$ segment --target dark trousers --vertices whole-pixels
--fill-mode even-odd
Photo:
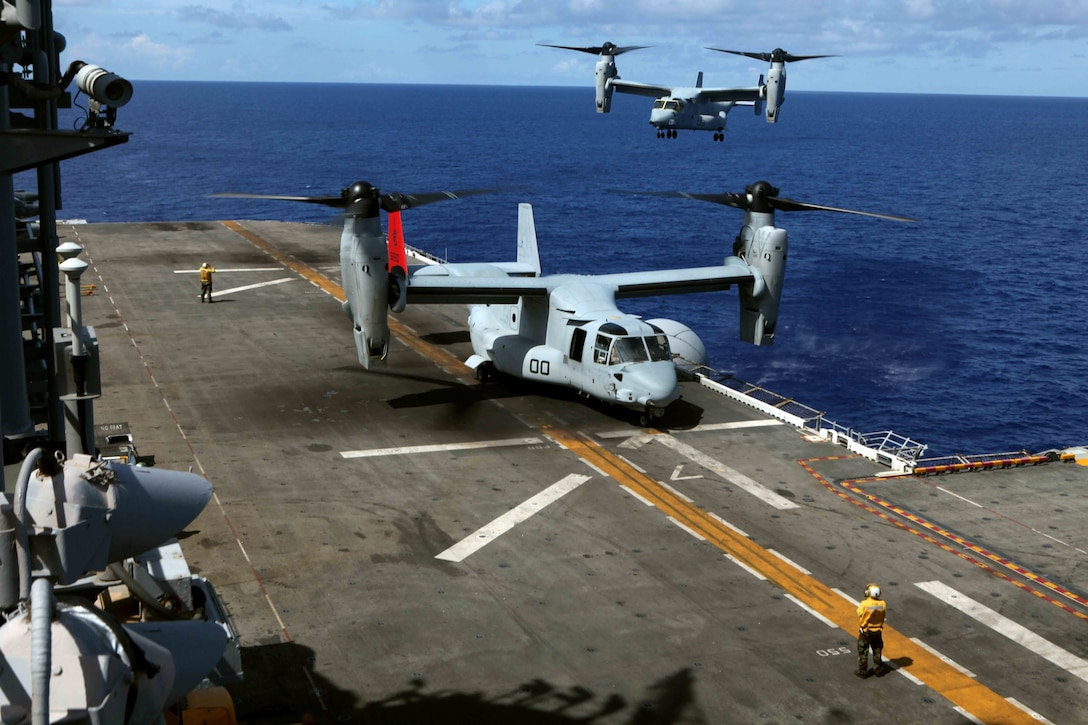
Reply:
[[[858,667],[859,671],[866,671],[868,668],[868,650],[872,648],[874,667],[880,668],[884,667],[881,657],[883,647],[882,632],[878,630],[876,631],[859,631],[857,647],[858,657]]]
[[[209,282],[201,284],[201,299],[203,302],[206,294],[209,300],[210,300],[212,296],[212,284],[209,280]]]

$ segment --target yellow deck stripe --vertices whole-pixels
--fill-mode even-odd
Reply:
[[[764,548],[737,533],[694,505],[688,503],[614,454],[584,437],[571,435],[550,426],[542,431],[557,442],[687,527],[748,567],[756,571],[853,636],[858,627],[854,607],[823,583],[787,563]],[[912,641],[905,635],[886,625],[884,629],[885,652],[893,652],[896,658],[909,658],[911,663],[905,667],[915,677],[944,697],[985,723],[1037,723],[1029,714]]]

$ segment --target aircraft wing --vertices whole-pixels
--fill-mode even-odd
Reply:
[[[704,100],[715,101],[745,101],[754,102],[761,99],[761,89],[757,87],[750,88],[707,88],[699,89],[699,98]]]
[[[625,81],[618,78],[613,78],[609,83],[612,88],[619,92],[657,98],[669,96],[673,93],[671,87],[660,86],[629,81]]]
[[[754,281],[753,269],[734,257],[734,262],[712,267],[705,267],[609,274],[594,276],[593,280],[599,283],[616,285],[616,299],[676,294],[705,292],[729,289],[732,284]]]
[[[407,300],[411,304],[515,304],[520,297],[546,296],[550,290],[547,278],[535,277],[482,276],[478,275],[454,276],[418,274],[408,278]]]
[[[595,275],[558,274],[541,277],[512,277],[487,272],[491,265],[481,265],[464,273],[448,275],[433,267],[426,269],[432,273],[415,274],[408,278],[407,301],[412,304],[513,304],[521,297],[546,296],[557,287],[581,280],[615,288],[616,299],[726,290],[736,283],[753,282],[753,269],[736,258],[731,262],[717,266]],[[450,267],[471,268],[476,265],[450,265]]]

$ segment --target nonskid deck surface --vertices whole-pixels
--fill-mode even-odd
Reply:
[[[216,497],[181,543],[191,567],[216,585],[241,637],[247,681],[234,689],[241,721],[297,723],[305,714],[327,722],[1034,722],[1085,723],[1088,704],[1086,467],[1068,463],[922,478],[872,478],[883,469],[688,382],[660,430],[639,429],[629,418],[560,389],[509,381],[480,385],[460,362],[470,354],[463,308],[418,306],[395,318],[394,342],[385,371],[362,371],[336,294],[338,230],[308,225],[245,221],[238,227],[286,257],[276,258],[224,223],[65,226],[63,240],[83,243],[97,290],[83,301],[84,318],[99,335],[105,395],[95,405],[96,422],[127,421],[143,452],[165,468],[194,469],[214,482]],[[884,654],[895,669],[884,678],[857,679],[855,603],[870,580],[882,584],[890,607]],[[216,266],[216,304],[200,304],[196,268],[205,260]]]

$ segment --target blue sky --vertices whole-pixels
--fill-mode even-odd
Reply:
[[[765,52],[779,46],[794,54],[839,54],[836,58],[808,61],[790,68],[791,90],[1066,96],[1088,97],[1088,0],[771,0],[405,0],[229,1],[207,0],[54,0],[54,25],[68,40],[62,63],[78,59],[100,65],[132,80],[190,80],[473,84],[578,86],[591,84],[595,59],[591,55],[538,47],[537,43],[589,46],[607,42],[654,47],[621,56],[618,66],[624,79],[667,85],[692,85],[697,71],[704,71],[706,86],[751,85],[767,64],[705,50],[706,46]]]

